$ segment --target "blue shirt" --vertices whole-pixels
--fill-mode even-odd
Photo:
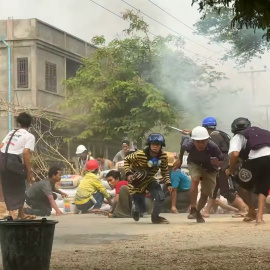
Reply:
[[[183,172],[179,169],[175,170],[177,171],[172,170],[171,173],[171,180],[172,188],[177,188],[179,190],[184,190],[182,191],[188,190],[190,189],[191,181],[189,177]]]

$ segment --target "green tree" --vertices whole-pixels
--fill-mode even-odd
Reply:
[[[222,8],[219,13],[213,8],[206,10],[204,15],[204,19],[199,21],[195,24],[196,30],[196,34],[204,36],[207,36],[214,42],[222,44],[231,44],[230,49],[227,50],[224,56],[224,60],[231,58],[237,61],[239,65],[243,65],[249,61],[254,57],[259,57],[266,52],[270,48],[270,44],[264,36],[265,31],[261,29],[254,30],[249,28],[240,29],[239,27],[231,27],[231,22],[234,16],[234,10],[231,8]]]
[[[199,65],[182,53],[181,48],[185,45],[182,39],[172,36],[162,37],[158,36],[150,39],[148,35],[148,25],[141,19],[139,15],[131,11],[126,11],[122,17],[130,22],[130,27],[124,31],[129,35],[123,40],[116,39],[106,44],[104,37],[96,37],[92,40],[99,47],[90,59],[84,59],[83,65],[74,77],[66,81],[67,97],[62,107],[66,110],[69,120],[61,125],[72,127],[73,131],[78,131],[76,138],[87,138],[95,135],[107,139],[126,137],[137,139],[144,137],[145,133],[157,126],[166,126],[174,124],[179,118],[184,107],[178,104],[186,104],[187,100],[181,100],[183,93],[189,94],[192,98],[200,98],[206,86],[214,89],[214,82],[222,77],[222,74],[214,71],[213,67],[206,65]]]
[[[199,10],[203,12],[207,12],[209,8],[217,11],[215,12],[220,12],[224,8],[232,8],[233,12],[233,17],[231,21],[232,27],[243,28],[261,29],[264,30],[265,35],[268,41],[270,40],[270,15],[269,0],[208,0],[192,0],[192,4],[198,3],[199,7]]]

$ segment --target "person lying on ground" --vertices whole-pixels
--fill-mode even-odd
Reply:
[[[100,180],[97,175],[99,171],[99,166],[97,160],[89,160],[86,165],[86,174],[82,180],[81,180],[76,193],[74,202],[77,209],[83,213],[88,213],[88,210],[93,207],[93,210],[89,212],[98,212],[101,207],[105,197],[110,205],[112,204],[110,196]]]
[[[57,188],[55,187],[56,183],[59,183],[61,179],[61,169],[57,167],[51,167],[49,170],[47,179],[44,179],[30,186],[26,192],[26,201],[27,205],[31,207],[26,209],[26,213],[28,214],[40,216],[51,216],[52,207],[56,212],[57,217],[63,214],[58,207],[55,201],[57,197],[56,193],[59,193],[63,197],[67,197],[67,194],[62,192]]]
[[[111,170],[106,176],[108,183],[112,189],[115,189],[116,194],[112,207],[112,209],[108,215],[109,217],[116,218],[126,218],[131,217],[131,203],[132,205],[131,199],[131,195],[129,194],[128,183],[127,181],[121,181],[120,178],[120,172],[115,170]]]

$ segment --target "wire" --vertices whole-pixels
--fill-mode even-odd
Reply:
[[[132,8],[135,9],[143,14],[147,17],[161,25],[166,28],[180,36],[196,44],[201,47],[214,53],[219,55],[223,56],[223,55],[208,48],[195,41],[194,41],[191,39],[181,34],[173,29],[169,27],[152,17],[143,12],[135,7],[128,3],[124,0],[120,0]]]
[[[185,26],[193,31],[197,31],[196,30],[185,23],[165,10],[161,7],[159,6],[155,3],[150,0],[147,0],[161,10],[165,13],[179,22]],[[226,50],[227,50],[227,48],[219,44],[216,44],[220,47]],[[211,40],[207,38],[208,40],[212,42]]]
[[[112,11],[103,6],[92,0],[88,0],[95,4],[109,12],[114,15],[120,18],[125,21],[123,17]],[[196,55],[197,56],[203,58],[207,60],[213,61],[219,63],[220,63],[219,61],[203,56],[202,55],[191,51],[184,48],[180,48],[183,50]],[[156,37],[157,37],[159,36],[149,31],[146,31]]]

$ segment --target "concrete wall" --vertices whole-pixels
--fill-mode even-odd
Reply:
[[[20,39],[34,39],[36,36],[36,21],[35,19],[31,19],[29,20],[9,20],[7,23],[8,27],[8,31],[7,38]],[[13,25],[13,30],[12,27],[12,23]]]
[[[8,55],[7,48],[3,46],[1,46],[0,49],[0,87],[1,97],[4,92],[7,92],[8,88]]]
[[[64,32],[57,29],[49,26],[39,21],[37,21],[37,39],[42,40],[53,45],[61,48],[65,48],[65,36]]]
[[[40,48],[37,48],[37,79],[38,77],[37,84],[37,89],[40,90],[45,90],[45,65],[46,61],[56,65],[57,69],[57,94],[62,95],[64,95],[64,87],[62,84],[62,82],[65,77],[65,58],[48,51],[44,50]]]
[[[65,89],[62,83],[65,77],[65,58],[61,56],[51,53],[53,52],[46,51],[40,48],[37,48],[37,106],[41,108],[49,108],[50,111],[59,111],[58,107],[59,103],[63,101],[65,93]],[[57,71],[57,91],[56,93],[45,90],[45,65],[46,61],[51,63],[56,64]]]

